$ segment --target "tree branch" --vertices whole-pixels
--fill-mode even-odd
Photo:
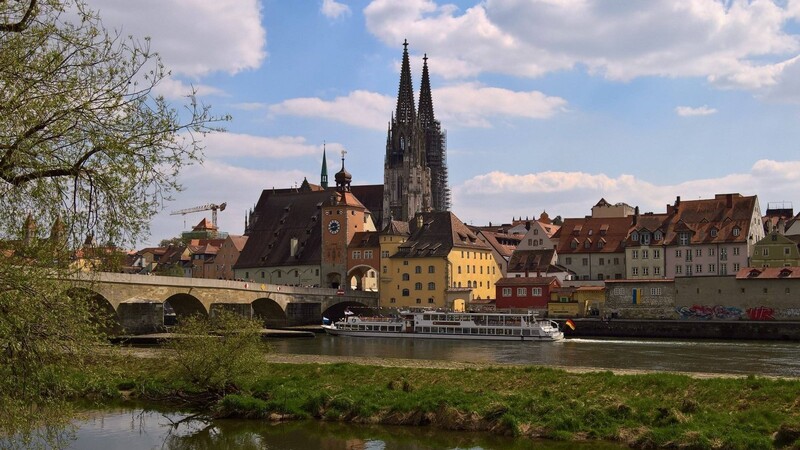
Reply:
[[[30,2],[27,10],[22,18],[19,22],[11,24],[4,23],[0,23],[0,32],[13,32],[18,33],[23,31],[27,28],[32,17],[37,4],[37,0],[30,0]]]

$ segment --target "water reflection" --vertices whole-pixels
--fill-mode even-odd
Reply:
[[[459,341],[449,340],[333,337],[324,334],[311,339],[281,339],[273,341],[273,348],[280,353],[441,360],[468,362],[573,366],[606,369],[625,369],[783,376],[800,377],[800,359],[796,358],[800,345],[794,342],[774,341],[731,341],[632,339],[627,340],[607,339],[568,339],[556,342]]]
[[[499,449],[523,449],[538,448],[546,450],[597,449],[619,450],[623,447],[610,443],[596,442],[583,444],[541,441],[492,435],[487,433],[455,432],[423,427],[387,427],[319,422],[295,422],[276,424],[251,420],[220,420],[212,421],[192,419],[185,414],[166,413],[137,409],[122,411],[92,411],[87,418],[75,422],[78,428],[70,448],[93,450],[97,449],[122,448],[134,450],[159,448],[176,450],[191,449],[227,450],[240,449],[303,450],[307,449],[346,450]]]

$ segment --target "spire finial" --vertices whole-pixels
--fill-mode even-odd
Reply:
[[[404,39],[404,44],[403,42],[404,50],[405,51],[407,51],[407,46],[409,45],[407,39]]]

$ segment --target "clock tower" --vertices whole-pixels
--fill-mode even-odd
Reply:
[[[330,190],[330,195],[322,206],[322,246],[320,282],[323,287],[337,288],[344,287],[347,291],[347,263],[348,259],[347,248],[353,236],[357,232],[375,230],[371,217],[362,203],[351,193],[351,186],[352,176],[345,170],[344,159],[346,151],[342,150],[342,169],[334,175],[336,186],[335,190]]]

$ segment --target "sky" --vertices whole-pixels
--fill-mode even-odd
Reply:
[[[138,244],[151,246],[200,222],[204,214],[169,215],[173,211],[211,203],[228,203],[219,216],[220,229],[233,234],[243,234],[245,212],[254,206],[263,189],[293,187],[304,181],[319,184],[322,155],[325,147],[330,177],[341,168],[341,150],[354,184],[382,184],[387,128],[396,103],[404,39],[408,41],[415,96],[419,91],[423,55],[427,55],[435,115],[447,132],[447,159],[454,214],[469,225],[508,223],[515,218],[537,218],[544,210],[552,217],[583,217],[600,198],[640,207],[641,212],[665,212],[665,204],[731,192],[758,196],[762,211],[770,204],[800,206],[800,0],[679,0],[620,1],[616,0],[291,0],[88,0],[109,29],[149,39],[173,74],[158,87],[158,93],[179,104],[192,86],[216,114],[231,114],[226,133],[205,136],[205,162],[185,169],[179,178],[184,187],[151,222],[152,236]]]

